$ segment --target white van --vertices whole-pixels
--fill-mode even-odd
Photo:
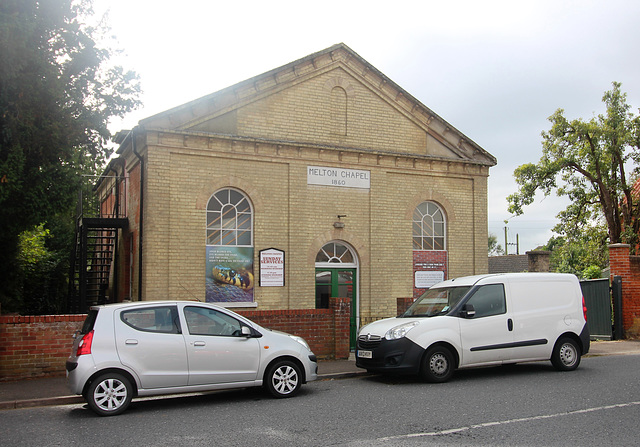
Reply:
[[[557,370],[569,371],[578,368],[581,356],[589,351],[590,338],[586,320],[586,308],[578,279],[574,275],[549,273],[512,273],[506,274],[491,274],[457,278],[445,281],[433,286],[412,304],[405,313],[397,317],[377,321],[365,326],[360,330],[357,342],[356,365],[370,372],[416,374],[431,382],[445,382],[451,377],[455,369],[533,361],[550,360]]]

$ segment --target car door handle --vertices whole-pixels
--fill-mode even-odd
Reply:
[[[509,331],[513,331],[513,323],[512,319],[509,318],[507,321],[508,329]]]
[[[137,345],[138,343],[138,341],[134,339],[127,339],[125,342],[126,345]]]
[[[203,341],[196,341],[192,344],[195,346],[204,346],[207,344]]]

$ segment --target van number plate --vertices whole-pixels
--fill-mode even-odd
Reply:
[[[372,351],[364,350],[358,350],[357,353],[357,357],[362,358],[372,358]]]

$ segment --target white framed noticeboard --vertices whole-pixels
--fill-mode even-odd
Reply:
[[[416,271],[414,275],[414,287],[420,289],[424,289],[429,288],[434,285],[444,280],[444,271]]]
[[[259,251],[260,274],[259,279],[259,285],[262,287],[273,287],[284,286],[285,282],[285,252],[274,248]]]

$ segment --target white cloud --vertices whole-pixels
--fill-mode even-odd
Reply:
[[[614,81],[620,81],[634,110],[640,105],[640,58],[636,57],[640,33],[640,2],[621,0],[549,0],[360,1],[236,1],[186,0],[177,3],[164,0],[95,0],[95,9],[99,12],[110,10],[110,23],[126,56],[118,61],[142,75],[144,107],[113,126],[132,127],[138,120],[210,93],[343,41],[351,48],[498,159],[489,179],[489,229],[502,239],[504,220],[508,218],[505,197],[517,190],[511,174],[519,164],[538,161],[541,154],[540,132],[549,128],[547,117],[562,107],[568,118],[588,118],[603,111],[601,97]],[[522,253],[548,241],[558,211],[563,208],[564,201],[548,197],[525,209],[525,215],[509,220],[509,230],[519,235]]]

